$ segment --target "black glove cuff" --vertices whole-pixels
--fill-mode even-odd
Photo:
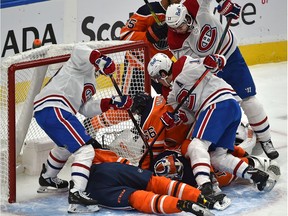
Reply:
[[[92,145],[94,149],[100,149],[98,148],[102,149],[102,147],[100,143],[96,140],[93,138],[92,138],[85,143],[87,145],[91,144]]]

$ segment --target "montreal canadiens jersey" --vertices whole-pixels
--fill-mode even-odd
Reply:
[[[151,44],[147,39],[146,34],[146,32],[150,26],[151,26],[156,22],[151,13],[148,6],[146,4],[142,6],[130,17],[125,26],[121,28],[120,35],[120,39],[122,40],[139,41],[141,40],[147,42],[149,49],[150,55],[151,57],[160,52],[164,53],[170,57],[170,58],[173,56],[169,49],[168,50],[168,45],[166,39],[155,44]],[[150,4],[158,18],[160,22],[166,21],[165,20],[165,15],[166,11],[161,4],[161,2],[156,1],[154,2],[150,2]]]
[[[199,113],[204,110],[210,105],[224,100],[238,98],[237,95],[230,85],[220,78],[209,72],[204,78],[197,86],[188,98],[181,108],[182,108],[189,112],[197,118]],[[172,75],[174,80],[171,92],[169,94],[167,99],[169,104],[176,104],[181,102],[188,92],[199,78],[206,70],[202,63],[203,59],[194,59],[189,56],[182,56],[177,62],[173,64],[172,69]]]
[[[92,51],[93,50],[83,44],[76,44],[73,50],[69,59],[58,72],[50,80],[46,85],[34,99],[34,111],[39,111],[46,107],[57,107],[72,113],[75,114],[79,112],[87,117],[92,117],[102,113],[100,106],[100,101],[92,100],[92,95],[96,94],[96,84],[94,72],[95,68],[90,62],[89,58]]]
[[[169,28],[168,33],[168,44],[172,52],[177,59],[184,55],[189,55],[195,58],[200,57],[204,57],[210,54],[216,53],[216,50],[224,30],[223,26],[221,24],[217,19],[215,15],[212,14],[210,6],[211,0],[187,0],[183,2],[183,3],[194,20],[193,25],[191,32],[184,34],[178,34]],[[237,46],[237,41],[233,34],[231,30],[229,30],[226,35],[222,45],[218,54],[222,54],[228,59],[230,55],[234,52]]]

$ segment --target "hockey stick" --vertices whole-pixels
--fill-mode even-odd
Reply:
[[[147,149],[147,151],[146,155],[147,155],[149,151],[149,153],[151,157],[150,161],[151,160],[152,162],[153,155],[152,148],[150,148],[149,144],[147,142],[147,140],[146,140],[144,135],[143,132],[139,126],[130,109],[127,110],[127,111],[129,115],[129,116],[133,123],[136,129],[145,145]],[[123,95],[114,77],[112,76],[114,75],[109,75],[114,87],[116,90],[119,96],[123,96]]]
[[[161,26],[162,24],[155,13],[151,5],[148,1],[149,0],[144,0],[145,3],[148,7],[150,12],[158,25]]]
[[[190,95],[204,78],[210,71],[211,70],[206,69],[203,73],[194,84],[190,89],[187,94],[176,107],[172,113],[172,115],[173,115],[178,112],[178,111],[188,98]],[[229,18],[226,25],[222,35],[220,39],[219,43],[216,49],[216,54],[219,53],[221,47],[223,43],[225,37],[227,33],[232,20],[233,19]],[[151,152],[154,144],[157,140],[163,131],[166,127],[164,124],[163,125],[159,131],[154,138],[149,147],[151,148]],[[139,165],[137,166],[141,167],[142,164],[148,153],[147,149],[142,156],[139,162]],[[151,164],[150,162],[150,170],[151,168],[152,162]],[[153,152],[152,153],[153,155]]]

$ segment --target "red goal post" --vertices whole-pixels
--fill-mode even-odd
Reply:
[[[49,139],[37,124],[33,118],[33,99],[47,82],[56,72],[69,57],[74,44],[62,44],[60,45],[50,45],[41,47],[9,57],[2,62],[1,67],[0,109],[1,113],[1,146],[0,150],[1,162],[0,166],[1,176],[1,203],[6,202],[12,203],[16,201],[16,167],[21,166],[21,154],[23,150],[23,144],[30,141]],[[140,91],[145,91],[151,94],[151,83],[146,69],[149,59],[148,47],[146,43],[140,41],[136,42],[128,41],[95,41],[84,43],[94,49],[98,49],[103,53],[111,57],[116,63],[116,71],[114,77],[123,93],[132,95]],[[143,143],[138,139],[139,137],[133,128],[133,123],[127,117],[127,111],[124,112],[110,113],[90,119],[86,119],[83,115],[77,114],[78,119],[85,125],[88,132],[102,144],[109,146],[113,149],[116,140],[116,146],[114,150],[131,160],[139,160],[143,151]],[[95,98],[110,97],[117,94],[109,77],[100,76],[96,78],[97,85]],[[131,148],[125,144],[129,136],[133,143]]]

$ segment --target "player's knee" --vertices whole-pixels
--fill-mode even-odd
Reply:
[[[70,153],[68,149],[61,147],[56,146],[56,147],[51,150],[51,154],[56,158],[59,160],[64,161],[66,161],[72,153]]]
[[[218,167],[224,162],[222,161],[226,161],[226,157],[228,153],[227,154],[227,149],[221,148],[216,148],[216,150],[211,152],[210,151],[211,162],[213,166]]]
[[[255,110],[256,108],[256,111],[258,107],[262,107],[262,105],[259,101],[255,96],[251,96],[249,97],[248,97],[242,100],[241,104],[241,108],[242,107],[244,111]]]
[[[190,143],[187,149],[187,156],[191,158],[206,158],[208,153],[208,149],[211,144],[211,142],[203,140],[201,140],[197,138],[193,138],[193,139]]]
[[[75,160],[82,160],[80,161],[88,160],[92,160],[94,158],[95,154],[95,153],[94,149],[92,145],[83,145],[82,147],[77,150],[74,154],[75,156]]]

